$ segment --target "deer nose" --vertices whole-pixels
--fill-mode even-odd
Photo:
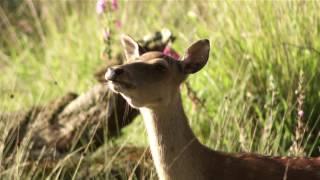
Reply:
[[[116,80],[117,76],[118,76],[122,74],[123,74],[124,70],[120,68],[108,68],[108,69],[105,75],[105,79],[108,80],[112,81]]]

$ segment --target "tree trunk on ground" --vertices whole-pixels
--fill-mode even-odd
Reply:
[[[18,119],[19,123],[10,130],[5,142],[5,155],[9,155],[15,152],[24,139],[32,142],[29,148],[31,151],[29,158],[34,159],[40,157],[38,153],[46,149],[44,156],[57,156],[73,149],[84,148],[90,148],[90,150],[94,150],[103,144],[106,137],[114,137],[120,134],[120,129],[132,122],[134,118],[138,115],[138,111],[128,106],[124,99],[118,95],[111,93],[105,85],[97,84],[87,92],[80,96],[74,93],[68,93],[64,96],[44,106],[33,107],[26,112],[20,112],[3,117],[2,119]]]

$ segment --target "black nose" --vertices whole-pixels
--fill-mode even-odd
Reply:
[[[124,71],[123,69],[119,68],[108,68],[108,69],[105,75],[105,79],[108,80],[112,81],[116,79],[117,77],[117,76],[121,75]]]

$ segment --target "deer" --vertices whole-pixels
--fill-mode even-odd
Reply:
[[[105,76],[109,88],[116,93],[118,93],[127,101],[130,106],[139,110],[142,115],[146,129],[152,157],[159,179],[164,180],[264,180],[320,180],[320,157],[314,158],[275,157],[259,155],[254,153],[229,153],[211,149],[201,143],[194,134],[190,126],[182,104],[182,99],[180,91],[180,84],[186,80],[188,76],[201,70],[206,64],[209,57],[210,47],[210,43],[208,39],[199,40],[194,43],[187,49],[184,57],[179,60],[156,51],[143,53],[139,53],[140,46],[134,39],[127,35],[121,35],[121,41],[124,51],[124,55],[127,61],[125,64],[111,67],[106,71]]]

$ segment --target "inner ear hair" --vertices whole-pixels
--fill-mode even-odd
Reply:
[[[138,43],[129,36],[127,35],[122,35],[121,38],[121,43],[124,49],[125,55],[127,60],[130,60],[128,61],[135,59],[140,56],[140,51],[142,51],[142,49],[143,48],[139,47]]]

